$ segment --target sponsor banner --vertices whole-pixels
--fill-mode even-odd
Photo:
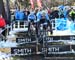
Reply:
[[[65,46],[59,46],[55,47],[57,46],[48,47],[47,50],[46,56],[49,57],[71,57],[75,56],[75,45],[69,45],[71,46],[67,45],[68,46],[63,45]]]
[[[56,40],[75,40],[75,36],[73,35],[69,35],[67,36],[48,36],[44,38],[46,40],[44,41]]]
[[[47,55],[50,54],[65,54],[70,53],[71,48],[70,50],[70,45],[53,45],[55,46],[48,45],[48,46],[44,48],[39,46],[39,51],[43,53],[42,54],[46,53]]]
[[[54,46],[48,46],[47,50],[48,54],[49,54],[53,52],[54,54],[54,52],[57,53],[58,52],[59,53],[63,52],[61,53],[70,51],[70,46],[68,45],[56,45]]]
[[[35,43],[36,41],[35,37],[29,38],[31,37],[27,37],[23,38],[16,38],[16,42],[20,44],[31,43]]]
[[[41,54],[43,55],[45,54],[45,55],[68,55],[68,54],[75,54],[75,45],[48,45],[47,47],[44,47],[40,45],[40,46],[38,46],[38,51],[36,52],[36,50],[37,48],[36,47],[13,47],[13,48],[11,48],[11,53],[12,55],[27,55],[28,57],[29,55],[36,55],[36,53],[38,53],[37,55],[40,55]],[[38,52],[39,52],[39,53]]]
[[[33,47],[27,47],[29,48],[25,47],[13,47],[15,48],[11,48],[11,54],[16,55],[32,55],[36,53],[36,49]]]
[[[43,44],[43,42],[45,42],[50,44],[56,44],[57,45],[65,44],[65,43],[67,44],[68,42],[73,41],[75,40],[75,35],[67,35],[67,36],[45,36],[45,37],[40,37],[38,38],[38,41],[40,43]],[[50,43],[50,42],[52,42]],[[67,42],[67,43],[66,43]]]
[[[40,38],[39,36],[38,41],[39,43],[43,44],[43,41],[48,42],[46,43],[51,42],[57,41],[56,42],[59,40],[59,41],[63,40],[67,41],[68,40],[73,41],[71,40],[75,40],[75,36],[73,35],[69,36],[50,36],[42,37]],[[22,44],[29,43],[27,44],[32,43],[36,43],[36,38],[34,37],[26,37],[24,38],[16,38],[16,42],[20,44]]]

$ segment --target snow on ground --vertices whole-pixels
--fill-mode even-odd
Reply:
[[[75,29],[72,24],[75,24],[73,21],[71,21],[67,20],[67,28],[69,29],[65,30],[53,30],[53,34],[54,36],[58,36],[59,34],[59,36],[66,35],[75,35]]]
[[[68,35],[75,35],[75,33],[73,33],[69,30],[60,31],[56,30],[53,31],[53,36],[60,36],[65,35],[63,36]]]
[[[10,60],[11,58],[11,54],[4,53],[0,51],[0,60]]]
[[[5,48],[12,47],[16,47],[17,45],[17,43],[8,41],[4,42],[6,41],[1,41],[0,44],[0,48]],[[10,58],[12,58],[10,52],[9,54],[5,53],[4,53],[0,51],[0,60],[14,60]]]
[[[0,48],[12,47],[16,47],[17,45],[17,43],[9,41],[4,42],[6,41],[1,41],[0,44]]]

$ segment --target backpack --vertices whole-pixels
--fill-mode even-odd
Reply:
[[[0,18],[0,28],[1,28],[5,27],[6,23],[4,19],[2,18]]]

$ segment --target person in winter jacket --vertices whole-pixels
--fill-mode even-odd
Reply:
[[[75,11],[72,7],[71,10],[69,14],[72,20],[74,21],[75,19]]]
[[[25,16],[24,11],[20,11],[19,9],[15,11],[15,20],[24,20]]]
[[[47,12],[45,11],[37,11],[39,12],[35,15],[37,16],[37,21],[41,23],[44,23],[49,20],[49,17]]]
[[[4,28],[6,25],[5,19],[1,16],[3,15],[0,15],[0,28]]]
[[[64,8],[63,11],[64,18],[67,18],[68,16],[68,9],[66,8]]]
[[[35,29],[34,24],[36,20],[36,16],[35,16],[34,12],[31,12],[28,16],[29,27],[28,28],[31,33],[31,29],[33,31],[35,31]]]
[[[33,22],[36,21],[36,17],[34,13],[35,12],[31,12],[28,16],[28,20],[29,22]]]

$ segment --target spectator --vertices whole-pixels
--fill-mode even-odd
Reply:
[[[20,11],[19,14],[19,20],[24,20],[25,16],[23,11]]]
[[[4,29],[6,25],[5,19],[3,18],[1,14],[0,15],[0,30]],[[5,36],[6,32],[6,30],[4,30],[1,34]]]
[[[25,16],[23,11],[19,11],[21,10],[19,9],[15,11],[15,19],[18,20],[24,20]]]
[[[36,20],[36,16],[35,16],[34,12],[31,12],[28,16],[28,21],[33,22]]]
[[[63,18],[64,17],[63,12],[64,14],[63,9],[59,9],[58,16],[59,14],[59,18]]]
[[[30,12],[26,7],[25,11],[27,16],[31,13]]]
[[[35,13],[36,18],[37,20],[37,16],[36,16],[38,11],[38,8],[35,8],[34,15]]]
[[[29,25],[28,28],[29,32],[34,31],[35,31],[34,23],[36,19],[36,17],[34,13],[35,12],[31,12],[28,16]]]
[[[68,16],[68,9],[66,8],[64,8],[63,11],[64,18],[67,18]]]
[[[18,20],[19,19],[19,15],[18,15],[20,11],[20,9],[16,9],[15,14],[14,12],[15,18],[15,20]]]
[[[72,20],[73,22],[75,18],[75,11],[72,7],[71,10],[69,14]]]
[[[0,28],[4,28],[6,25],[5,19],[1,16],[3,15],[0,15]]]
[[[39,22],[41,18],[41,10],[39,9],[36,15],[37,19],[37,22]]]
[[[39,23],[44,23],[49,20],[49,18],[48,13],[47,13],[44,11],[38,11],[37,16],[37,21],[41,22]]]
[[[57,10],[55,10],[51,12],[50,15],[50,19],[54,19],[59,17],[58,12],[60,11]]]
[[[48,7],[47,10],[49,15],[51,12],[51,11]]]

